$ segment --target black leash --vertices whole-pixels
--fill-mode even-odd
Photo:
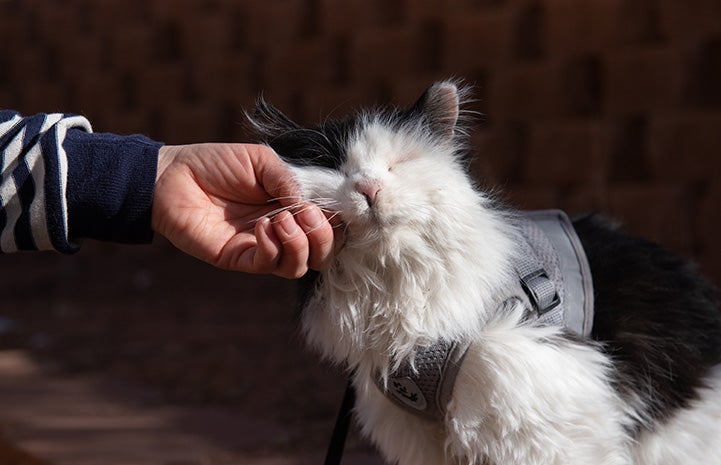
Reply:
[[[340,464],[347,435],[351,419],[351,414],[355,401],[355,392],[349,379],[346,388],[330,441],[325,460],[325,465],[338,465]]]

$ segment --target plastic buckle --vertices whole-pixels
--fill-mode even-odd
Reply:
[[[545,270],[543,269],[540,269],[520,278],[521,286],[528,297],[532,305],[536,310],[540,316],[551,310],[560,304],[560,298]],[[554,288],[554,296],[551,302],[544,307],[541,307],[541,297],[539,296],[533,283],[536,279],[546,279]]]

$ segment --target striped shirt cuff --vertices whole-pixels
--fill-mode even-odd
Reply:
[[[77,249],[77,244],[73,244],[68,235],[68,211],[65,194],[67,182],[68,161],[63,144],[69,128],[76,128],[89,133],[93,131],[87,119],[81,116],[61,114],[40,114],[25,118],[12,111],[0,111],[0,251],[4,253],[26,250],[56,250],[71,252]]]

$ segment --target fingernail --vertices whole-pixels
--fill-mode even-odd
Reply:
[[[289,236],[294,235],[298,230],[298,226],[292,216],[285,212],[280,214],[282,215],[280,222],[283,231]]]
[[[273,234],[273,230],[271,222],[269,218],[262,218],[260,221],[260,228],[265,235],[269,238],[273,237],[272,234]]]
[[[318,209],[314,207],[309,207],[308,210],[304,211],[301,216],[301,220],[304,225],[309,228],[317,228],[323,223],[324,217]]]

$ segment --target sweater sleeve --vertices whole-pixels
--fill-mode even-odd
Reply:
[[[0,251],[4,253],[26,250],[55,250],[66,253],[75,252],[83,238],[129,243],[148,243],[153,239],[150,224],[152,198],[157,166],[157,155],[161,144],[141,136],[123,136],[93,133],[90,123],[82,116],[63,114],[40,114],[25,118],[12,111],[0,111]]]

